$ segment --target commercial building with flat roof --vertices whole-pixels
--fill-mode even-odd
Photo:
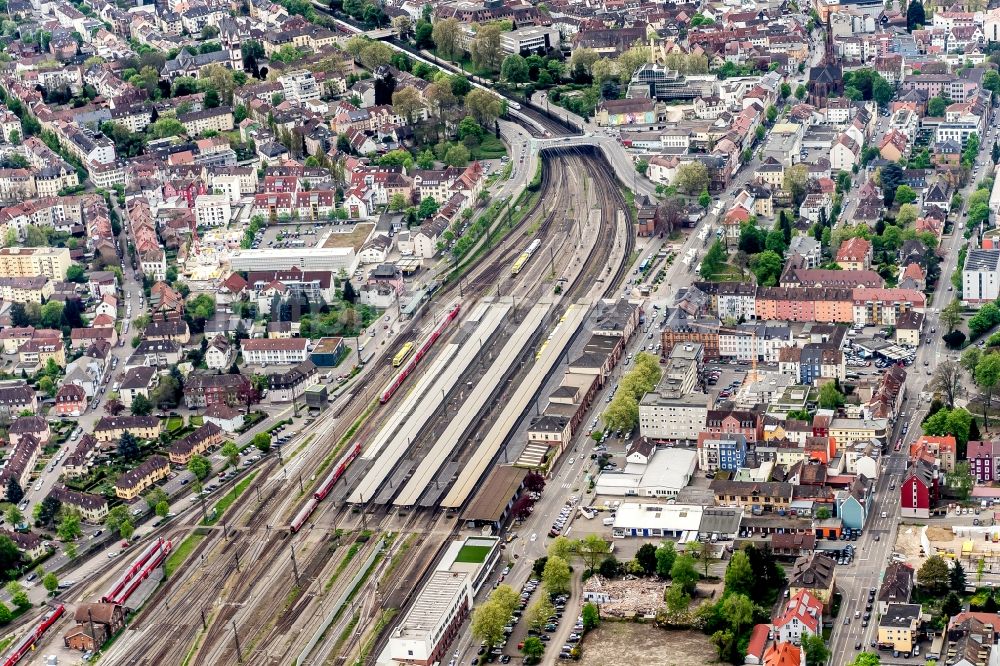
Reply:
[[[657,449],[645,464],[629,462],[622,471],[607,470],[600,473],[594,491],[598,495],[652,497],[660,499],[675,499],[680,490],[688,485],[697,467],[697,454],[693,449],[683,448]]]
[[[451,643],[474,605],[474,598],[500,556],[499,539],[491,537],[470,537],[452,542],[441,561],[417,595],[412,605],[401,622],[391,633],[388,646],[383,656],[396,662],[424,666],[443,661]]]
[[[231,256],[230,266],[233,271],[253,271],[286,270],[296,267],[306,271],[328,271],[336,274],[342,269],[351,275],[357,267],[358,260],[353,247],[320,247],[314,248],[280,249],[243,249]]]
[[[614,537],[665,537],[681,539],[697,537],[703,516],[704,507],[696,505],[668,504],[623,503],[618,507],[614,520],[613,531]]]

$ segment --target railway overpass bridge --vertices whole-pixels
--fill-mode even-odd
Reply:
[[[651,181],[636,171],[632,158],[621,144],[613,138],[609,136],[588,133],[583,135],[548,138],[530,138],[529,143],[530,152],[533,157],[546,150],[590,147],[598,150],[602,153],[622,184],[637,195],[654,196],[656,187]]]

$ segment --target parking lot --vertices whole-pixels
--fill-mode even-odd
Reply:
[[[314,247],[318,242],[325,224],[310,223],[299,225],[277,225],[265,227],[259,231],[252,247],[257,248],[297,248]],[[341,224],[353,225],[355,222],[345,222]],[[328,224],[337,224],[335,221]]]

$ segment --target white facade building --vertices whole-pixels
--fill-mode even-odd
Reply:
[[[231,219],[232,210],[229,197],[223,194],[202,194],[195,199],[195,211],[196,221],[199,226],[219,227],[227,225]]]
[[[1000,250],[994,249],[973,249],[968,252],[963,270],[963,303],[970,305],[980,305],[987,302],[995,301],[1000,295]]]

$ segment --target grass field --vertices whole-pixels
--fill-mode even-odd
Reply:
[[[184,421],[182,417],[177,416],[175,417],[168,417],[165,425],[167,432],[172,432],[176,431],[180,429],[184,426]]]
[[[193,551],[200,541],[206,538],[202,535],[196,534],[191,534],[183,540],[179,546],[168,556],[165,567],[166,576],[169,578]]]
[[[487,546],[464,545],[461,549],[456,557],[456,561],[462,563],[480,563],[484,562],[491,549]]]
[[[486,133],[480,144],[471,151],[471,155],[473,159],[498,159],[507,154],[507,150],[501,140],[496,138],[494,134]]]
[[[240,482],[221,499],[215,506],[215,518],[209,517],[205,524],[211,525],[218,521],[229,507],[243,494],[258,473],[254,472]]]

